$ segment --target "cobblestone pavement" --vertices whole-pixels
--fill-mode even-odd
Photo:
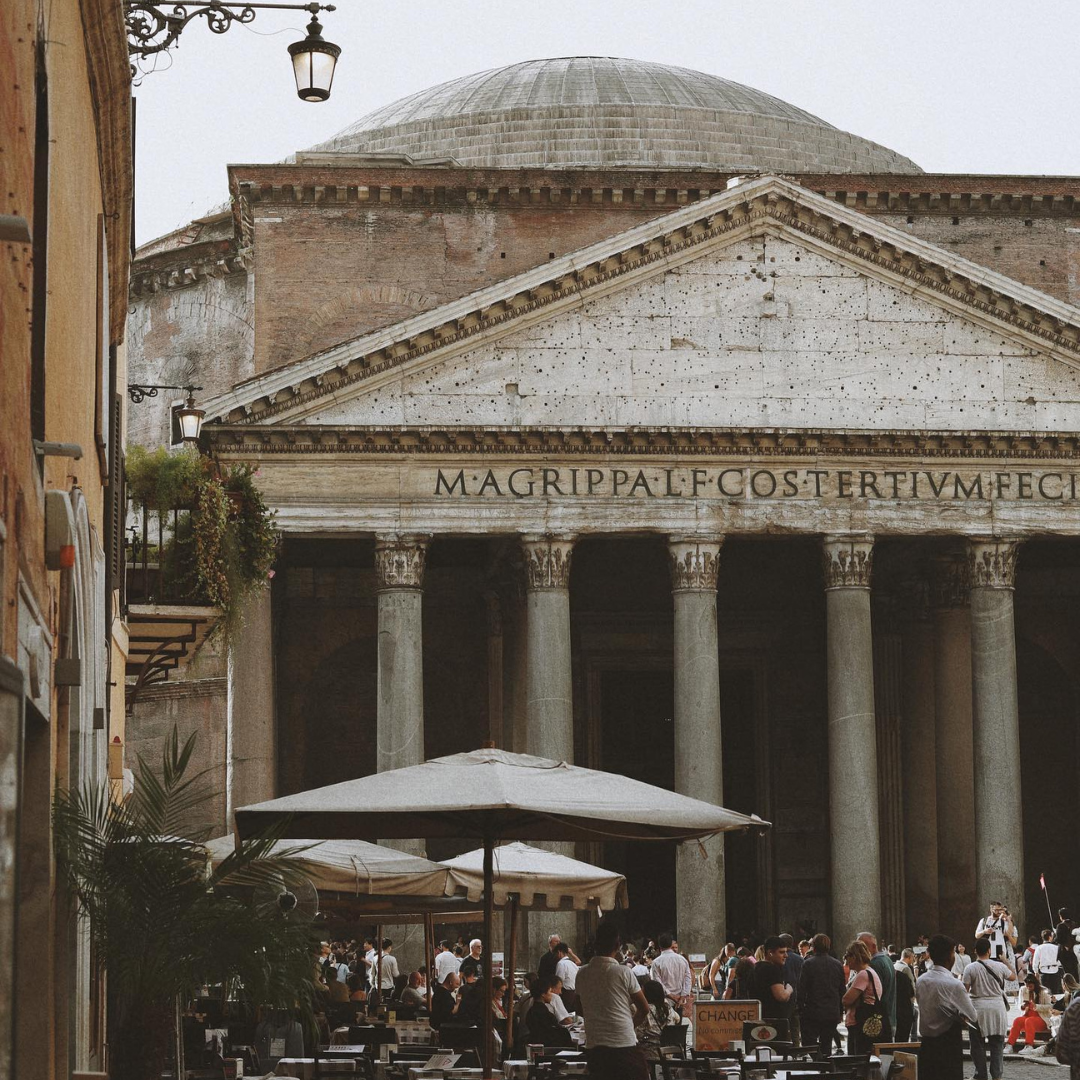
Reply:
[[[1004,1080],[1068,1080],[1068,1068],[1058,1064],[1051,1059],[1044,1059],[1040,1061],[1028,1061],[1017,1058],[1006,1057],[1004,1065]],[[970,1062],[965,1062],[965,1077],[970,1077],[974,1074]]]

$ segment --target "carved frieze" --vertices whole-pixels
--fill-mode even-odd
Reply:
[[[828,536],[823,539],[823,565],[826,590],[840,588],[870,588],[873,557],[873,539],[868,537],[848,537]]]
[[[671,578],[673,591],[715,591],[717,587],[720,551],[722,539],[673,538],[668,544]]]
[[[968,551],[968,563],[971,588],[1011,589],[1015,588],[1015,574],[1020,545],[1019,541],[1008,539],[985,540],[969,540]]]
[[[525,536],[522,541],[525,563],[527,589],[531,591],[554,589],[567,589],[569,585],[573,539],[568,537]]]
[[[377,590],[399,589],[421,589],[423,584],[428,542],[426,537],[407,536],[377,538],[375,559]]]

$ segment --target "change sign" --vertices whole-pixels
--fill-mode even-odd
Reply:
[[[723,1000],[719,1001],[700,1001],[695,1004],[694,1037],[694,1051],[731,1050],[733,1042],[743,1040],[743,1023],[760,1021],[761,1002],[757,1000]]]

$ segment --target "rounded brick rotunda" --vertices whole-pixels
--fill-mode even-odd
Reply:
[[[311,150],[363,154],[407,155],[416,162],[449,159],[468,167],[566,167],[697,168],[786,172],[921,173],[911,160],[879,144],[841,130],[795,106],[750,87],[686,68],[610,57],[571,57],[528,61],[459,78],[400,99],[373,112]]]

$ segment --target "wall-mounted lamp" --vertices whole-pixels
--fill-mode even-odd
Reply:
[[[175,410],[183,441],[194,443],[199,441],[205,411],[197,408],[194,401],[194,393],[202,389],[202,386],[183,386],[156,384],[128,384],[127,392],[132,402],[136,404],[141,403],[144,399],[157,397],[160,390],[184,390],[187,394],[186,404]]]

